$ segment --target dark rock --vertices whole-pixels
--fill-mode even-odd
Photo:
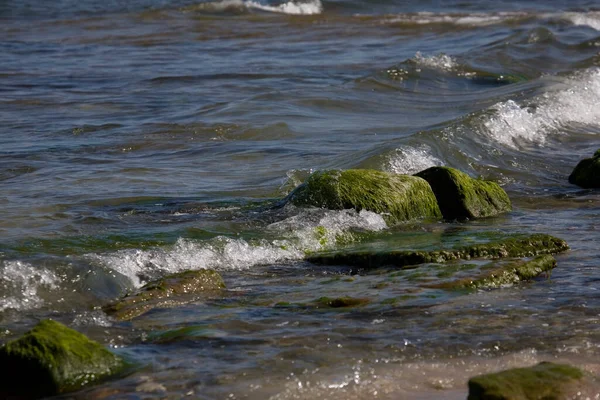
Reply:
[[[415,175],[422,178],[430,184],[436,197],[441,211],[445,219],[469,219],[494,216],[511,210],[511,203],[505,191],[496,183],[489,181],[474,179],[462,172],[448,167],[432,167]]]
[[[583,188],[600,188],[600,149],[595,152],[592,158],[584,159],[580,161],[571,174],[568,179],[570,183],[577,185]]]

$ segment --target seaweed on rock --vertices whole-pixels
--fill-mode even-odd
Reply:
[[[125,362],[98,343],[89,339],[84,335],[57,322],[50,320],[44,320],[20,338],[5,344],[0,350],[0,365],[4,366],[3,372],[0,376],[0,398],[39,398],[77,390],[90,383],[96,382],[104,378],[119,372],[126,366]]]
[[[440,219],[441,215],[435,196],[428,183],[419,177],[395,174],[373,170],[352,169],[343,171],[339,170],[318,171],[311,175],[306,182],[294,190],[287,199],[296,206],[311,206],[337,210],[346,209],[367,210],[381,214],[391,224],[415,219],[426,218]]]

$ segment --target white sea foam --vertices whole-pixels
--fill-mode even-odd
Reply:
[[[420,25],[437,24],[448,24],[477,27],[498,24],[510,20],[521,18],[527,16],[527,13],[513,12],[488,13],[454,14],[446,13],[420,12],[418,13],[398,15],[387,20],[388,23],[407,23]]]
[[[230,10],[236,11],[251,10],[253,9],[276,13],[295,15],[312,15],[322,13],[323,7],[320,0],[299,1],[299,2],[291,0],[287,2],[275,5],[264,4],[260,2],[251,0],[220,0],[222,1],[203,3],[184,9],[190,11],[226,12]]]
[[[452,57],[442,53],[437,55],[431,56],[423,56],[421,52],[417,52],[413,59],[418,66],[432,69],[436,69],[444,71],[451,71],[457,67],[458,65],[457,61]]]
[[[316,210],[304,210],[298,215],[266,227],[266,231],[282,238],[275,240],[255,240],[235,239],[221,236],[207,241],[190,240],[181,238],[171,248],[160,248],[149,250],[124,250],[108,254],[90,254],[85,257],[130,279],[135,286],[139,286],[162,275],[187,270],[194,270],[208,268],[220,270],[244,270],[256,265],[264,265],[303,259],[306,251],[320,250],[332,245],[345,233],[352,229],[370,230],[374,231],[384,229],[387,225],[380,215],[366,211],[357,212],[353,210],[330,211]]]
[[[534,99],[534,104],[530,106],[523,106],[512,100],[496,104],[492,109],[495,113],[484,122],[484,131],[497,141],[508,146],[517,147],[519,143],[524,141],[543,144],[550,133],[560,133],[561,128],[570,123],[589,124],[600,125],[600,110],[597,106],[600,102],[600,69],[593,69],[568,80],[564,89],[547,93]]]
[[[0,286],[3,296],[0,300],[0,312],[8,309],[23,310],[31,309],[40,307],[44,302],[38,293],[41,288],[53,289],[57,288],[59,277],[49,270],[36,268],[30,264],[19,261],[3,261],[0,281]]]
[[[596,30],[600,30],[600,14],[599,10],[594,12],[586,12],[584,13],[572,12],[561,14],[562,18],[567,20],[578,26],[588,26]]]
[[[388,159],[384,169],[390,172],[401,174],[413,174],[433,166],[443,165],[442,161],[430,153],[431,149],[426,146],[421,146],[418,148],[408,147],[406,146],[396,149],[394,153],[388,156]]]

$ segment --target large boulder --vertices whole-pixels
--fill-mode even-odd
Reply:
[[[584,159],[580,161],[571,174],[568,179],[570,183],[577,185],[583,188],[600,188],[600,149],[595,152],[592,158]]]
[[[432,167],[416,174],[416,176],[423,178],[430,184],[437,199],[441,211],[445,219],[451,220],[458,219],[469,219],[494,216],[511,210],[511,203],[507,194],[497,183],[473,178],[463,172],[447,167]]]
[[[428,183],[424,180],[418,177],[388,173],[374,170],[351,169],[343,171],[339,170],[318,171],[310,176],[305,183],[296,188],[289,197],[289,201],[298,206],[312,206],[336,210],[347,209],[366,210],[379,213],[391,224],[421,218],[442,218],[435,196]]]
[[[579,396],[571,397],[577,393],[577,385],[584,376],[582,371],[572,366],[547,362],[543,362],[535,366],[527,368],[517,368],[507,370],[497,373],[482,375],[472,378],[468,381],[469,391],[468,400],[561,400],[569,398],[579,398]]]
[[[531,257],[544,254],[555,254],[568,250],[569,246],[564,240],[545,234],[536,234],[524,237],[513,237],[493,242],[471,245],[452,249],[427,251],[411,250],[399,250],[377,251],[364,250],[354,251],[338,251],[318,253],[310,255],[306,258],[309,262],[328,265],[346,265],[364,268],[374,268],[386,266],[404,267],[427,263],[442,263],[453,260],[467,260],[475,258],[494,259],[513,257]]]
[[[57,322],[50,320],[44,320],[20,338],[5,344],[0,350],[0,365],[4,366],[0,378],[0,398],[38,398],[55,395],[80,389],[87,384],[96,382],[118,372],[124,368],[125,364],[123,360],[109,351],[102,345],[89,339],[84,335]]]
[[[225,284],[222,278],[217,272],[212,270],[203,269],[201,270],[191,270],[169,275],[159,280],[148,283],[135,293],[128,295],[116,302],[105,307],[104,311],[115,319],[123,321],[132,319],[158,307],[173,307],[197,300],[199,296],[210,294],[225,288]]]

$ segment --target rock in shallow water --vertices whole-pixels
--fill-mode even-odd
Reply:
[[[437,199],[441,211],[445,219],[469,219],[494,216],[511,210],[511,203],[505,191],[496,183],[489,181],[474,179],[462,172],[448,167],[432,167],[416,174],[416,176],[423,178],[430,184]]]
[[[577,185],[583,188],[600,188],[600,149],[595,152],[592,158],[584,159],[580,161],[571,174],[568,179],[570,183]]]
[[[561,400],[566,399],[571,391],[575,391],[574,387],[584,376],[583,371],[568,365],[543,362],[535,366],[527,368],[515,368],[491,374],[481,375],[470,379],[468,384],[469,388],[468,400]]]
[[[346,209],[367,210],[381,214],[391,224],[415,219],[428,218],[440,219],[441,215],[436,199],[428,183],[424,180],[418,177],[388,173],[374,170],[342,170],[319,171],[313,174],[290,195],[289,199],[295,206],[313,206],[337,210]]]
[[[141,288],[137,293],[127,296],[113,304],[104,308],[105,312],[118,320],[130,320],[147,312],[154,308],[161,307],[172,307],[184,304],[196,300],[199,295],[213,292],[225,288],[225,284],[222,278],[216,271],[203,269],[204,270],[192,270],[170,275],[156,281],[149,283]]]
[[[118,372],[125,367],[124,361],[119,357],[113,354],[100,344],[89,339],[84,335],[52,320],[44,320],[20,338],[5,344],[0,350],[0,361],[3,371],[0,375],[0,398],[39,398],[80,389],[87,384],[92,383]]]
[[[474,258],[480,258],[493,259],[511,257],[530,257],[545,254],[555,254],[568,250],[569,246],[564,240],[545,234],[536,234],[525,237],[515,237],[489,243],[479,244],[446,250],[424,251],[399,250],[381,251],[341,251],[320,253],[308,256],[306,260],[317,264],[332,265],[343,265],[356,266],[362,268],[374,268],[384,266],[402,267],[427,263],[442,263],[452,260],[468,260]]]

